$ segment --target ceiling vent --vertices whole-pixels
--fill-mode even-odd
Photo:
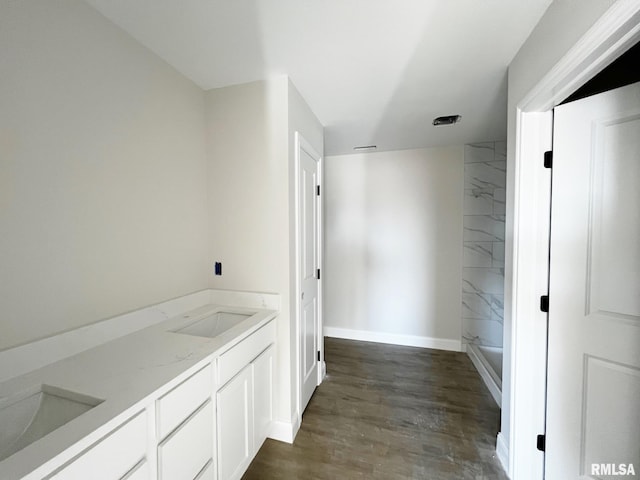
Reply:
[[[357,146],[353,148],[356,151],[369,151],[377,149],[377,146],[375,145],[367,145],[363,146]]]
[[[433,120],[433,125],[436,126],[441,126],[452,125],[460,122],[462,117],[460,116],[462,115],[450,115],[448,116],[444,116],[438,117]]]

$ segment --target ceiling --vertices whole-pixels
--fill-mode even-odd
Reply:
[[[377,144],[378,151],[458,144],[506,138],[507,66],[552,0],[150,0],[85,0],[104,15],[205,90],[263,79],[276,74],[287,74],[325,127],[325,155],[352,153],[355,146]],[[432,127],[433,117],[451,114],[462,114],[462,121],[456,126]]]

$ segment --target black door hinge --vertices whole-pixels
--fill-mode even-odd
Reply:
[[[320,277],[320,270],[318,267],[317,272],[317,278],[319,281]]]
[[[543,452],[545,451],[546,443],[546,435],[542,434],[538,434],[537,437],[536,442],[536,446],[538,450]]]
[[[321,353],[319,350],[317,353],[317,358],[318,362],[320,361],[321,357]]]
[[[546,151],[544,154],[544,167],[547,168],[552,168],[553,164],[553,151]]]
[[[320,185],[317,185],[317,196],[320,196]]]
[[[541,312],[549,313],[549,297],[548,295],[544,295],[540,297],[540,308]]]

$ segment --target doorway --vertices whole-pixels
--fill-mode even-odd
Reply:
[[[548,199],[550,180],[549,171],[542,166],[544,152],[551,149],[552,109],[636,43],[640,37],[639,19],[640,13],[639,7],[621,3],[615,5],[545,77],[517,104],[515,140],[515,170],[513,229],[513,270],[511,315],[515,320],[509,336],[511,345],[509,376],[509,438],[498,436],[498,455],[503,459],[511,478],[526,479],[542,479],[544,475],[544,453],[536,449],[536,437],[545,431],[546,379],[546,314],[541,313],[539,299],[548,289],[548,256],[549,220]]]
[[[299,389],[298,400],[299,422],[315,390],[322,380],[323,337],[322,332],[322,291],[321,274],[322,252],[322,204],[320,200],[321,190],[322,158],[304,138],[300,133],[296,132],[295,143],[296,187],[296,301],[298,368]]]

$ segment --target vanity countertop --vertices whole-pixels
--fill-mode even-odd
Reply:
[[[0,462],[0,478],[4,480],[37,479],[71,459],[150,403],[154,399],[168,391],[198,370],[213,358],[234,345],[275,318],[278,312],[273,310],[215,305],[206,305],[196,309],[51,364],[34,371],[0,383],[0,409],[12,403],[12,399],[24,392],[46,385],[104,400],[103,402],[11,456]],[[197,320],[220,311],[238,313],[255,313],[213,339],[173,332]]]

